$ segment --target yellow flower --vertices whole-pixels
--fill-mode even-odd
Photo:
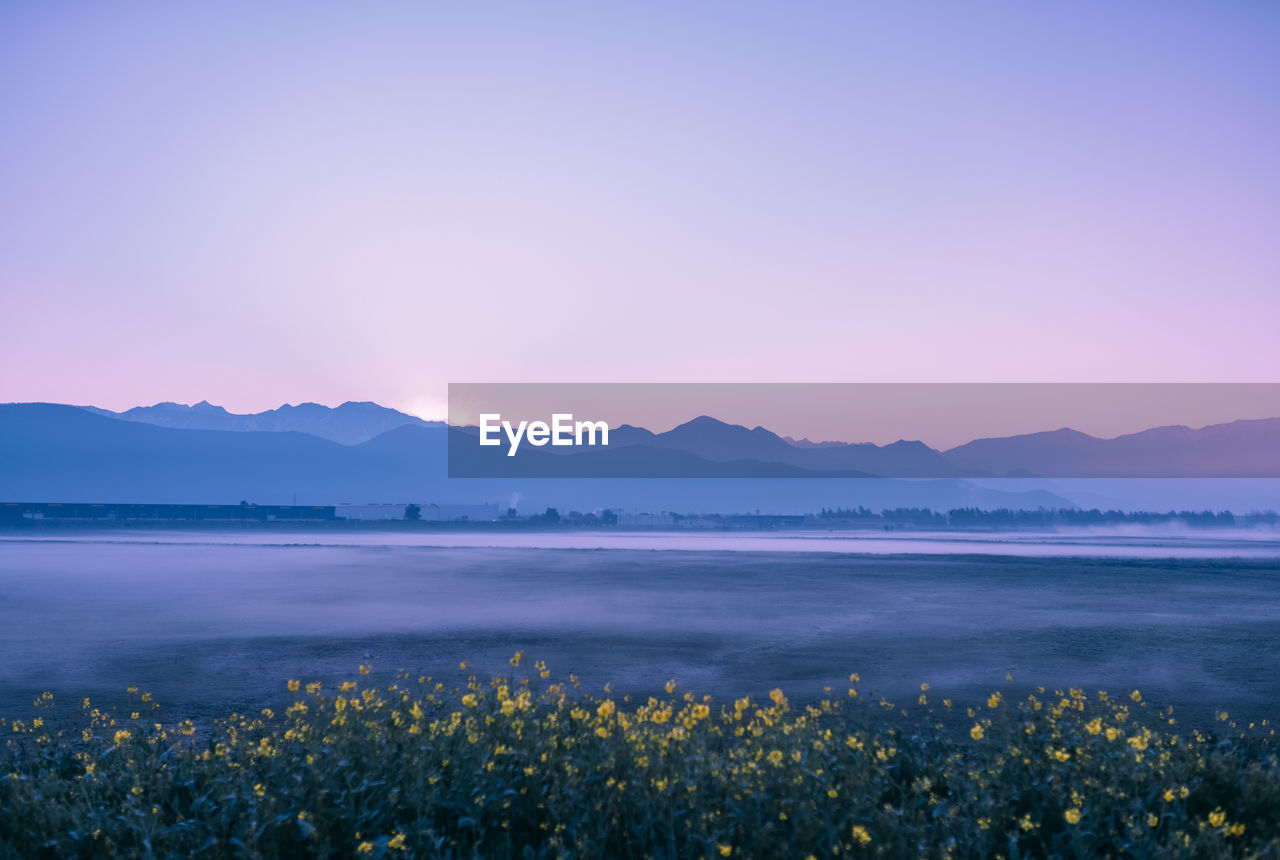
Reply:
[[[786,702],[786,699],[781,689],[775,688],[769,694],[770,698],[776,706],[781,707],[785,706]]]
[[[1225,813],[1219,807],[1209,814],[1209,822],[1212,827],[1221,827],[1225,821]]]
[[[984,732],[981,725],[975,723],[973,727],[971,728],[970,733],[971,738],[975,740],[981,740],[984,736]]]
[[[670,695],[674,693],[677,687],[676,681],[672,679],[667,681],[665,685],[665,689],[668,695]]]
[[[732,849],[731,845],[719,844],[717,846],[718,852],[721,857],[729,857],[732,853]]]
[[[1064,816],[1065,819],[1069,824],[1074,825],[1078,824],[1081,818],[1081,811],[1077,808],[1070,808],[1065,811]]]
[[[520,663],[524,655],[522,651],[516,651],[513,656],[509,661],[512,666],[519,666]]]
[[[781,751],[775,749],[769,753],[767,757],[768,761],[776,767],[781,766],[783,759],[783,755]]]
[[[396,832],[388,842],[387,848],[401,851],[405,850],[406,835],[402,832]]]
[[[1175,798],[1175,792],[1171,789],[1164,791],[1163,798],[1166,802],[1172,802]]]
[[[868,844],[871,840],[871,836],[865,827],[861,825],[854,825],[851,832],[853,838],[863,845]]]
[[[1159,817],[1153,813],[1148,816],[1147,823],[1149,827],[1154,828],[1158,826],[1159,822]]]
[[[1086,730],[1092,735],[1098,735],[1102,730],[1100,718],[1095,717],[1085,725]]]
[[[615,713],[616,706],[613,700],[606,700],[601,703],[597,709],[598,716],[602,719],[607,719]]]
[[[366,840],[358,844],[357,848],[357,852],[361,854],[372,854],[374,850],[374,846],[372,842]]]
[[[1002,698],[1001,693],[997,692],[990,696],[987,703],[989,708],[995,709],[1000,705]]]
[[[1243,835],[1246,829],[1244,824],[1240,823],[1235,823],[1230,826],[1229,831],[1230,835],[1238,837]]]
[[[287,687],[290,692],[295,692],[299,691],[300,687],[300,681],[296,680],[289,680],[287,683]]]
[[[1134,689],[1130,694],[1130,698],[1135,702],[1140,702],[1142,697],[1139,690]]]

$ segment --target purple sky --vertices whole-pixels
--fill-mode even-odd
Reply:
[[[1280,3],[1162,3],[430,3],[2,4],[0,20],[0,401],[51,400],[124,408],[141,403],[207,399],[244,413],[298,401],[371,400],[440,418],[448,381],[1280,381]]]

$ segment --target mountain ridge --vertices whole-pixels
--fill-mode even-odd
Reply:
[[[1238,420],[1194,428],[1183,425],[1167,425],[1109,438],[1096,437],[1067,427],[1033,433],[977,439],[941,452],[913,439],[886,444],[844,443],[801,446],[759,425],[752,428],[701,415],[661,433],[625,424],[612,429],[608,449],[522,447],[518,457],[508,459],[501,447],[473,451],[457,447],[467,459],[454,473],[474,477],[758,477],[1018,478],[1135,477],[1280,477],[1280,418]],[[205,400],[191,406],[166,402],[116,413],[91,407],[33,404],[27,406],[77,410],[103,420],[189,432],[298,433],[348,447],[395,448],[394,442],[375,443],[409,427],[470,434],[476,428],[447,428],[443,422],[427,422],[371,402],[349,401],[335,408],[312,403],[284,406],[261,413],[238,415]]]
[[[1034,476],[1085,477],[1280,477],[1280,418],[1261,419],[1242,419],[1194,428],[1183,425],[1167,425],[1107,438],[1096,437],[1068,428],[1013,436],[979,439],[941,452],[948,460],[971,473],[987,472],[1000,476],[1022,471]]]
[[[441,426],[404,425],[353,447],[295,431],[282,432],[176,429],[107,417],[78,407],[59,404],[0,404],[0,501],[235,504],[242,500],[263,504],[328,504],[409,499],[441,503],[495,503],[539,512],[546,507],[587,510],[605,508],[723,512],[790,513],[864,504],[886,507],[1072,507],[1072,500],[1042,489],[1006,491],[953,480],[917,481],[795,477],[797,469],[772,478],[695,479],[681,478],[528,478],[516,476],[456,479],[447,477],[447,431]],[[732,473],[737,466],[710,464],[709,472]]]
[[[193,405],[165,401],[149,406],[137,406],[119,413],[89,405],[78,407],[102,416],[175,429],[189,429],[281,432],[290,430],[307,433],[346,445],[360,444],[397,427],[408,425],[423,426],[444,426],[442,422],[432,422],[368,401],[347,401],[334,408],[311,402],[289,404],[256,413],[234,413],[203,400]]]

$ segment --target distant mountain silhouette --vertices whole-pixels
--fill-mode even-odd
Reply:
[[[757,461],[792,466],[808,474],[829,473],[845,476],[938,477],[960,476],[962,472],[933,449],[917,441],[900,441],[883,446],[867,443],[825,443],[819,446],[799,447],[761,426],[750,429],[703,415],[662,433],[655,434],[645,429],[624,425],[611,431],[610,446],[638,445],[687,451],[710,461]]]
[[[796,439],[790,436],[782,436],[783,440],[794,447],[801,448],[811,448],[838,447],[847,445],[851,443],[837,441],[825,441],[815,442],[807,438]]]
[[[387,484],[386,477],[376,476],[358,449],[300,432],[235,431],[169,428],[97,415],[81,408],[48,404],[0,405],[0,496],[13,501],[102,501],[176,503],[259,501],[266,503],[289,503],[295,494],[313,504],[344,491],[360,497]]]
[[[958,480],[913,481],[798,477],[804,470],[784,465],[771,467],[776,477],[707,479],[669,478],[535,478],[515,476],[465,479],[447,478],[446,431],[442,426],[403,425],[360,444],[346,445],[299,432],[176,429],[100,415],[80,407],[39,403],[0,405],[0,501],[234,504],[242,500],[265,504],[319,504],[418,501],[444,503],[496,502],[536,513],[552,505],[564,510],[614,508],[714,513],[752,512],[791,513],[850,506],[951,508],[968,506],[1024,508],[1073,506],[1069,499],[1040,489],[1018,492],[989,489]],[[701,462],[707,474],[730,475],[741,471],[742,463],[710,461],[688,452],[623,447],[608,456],[651,458],[668,466]]]
[[[566,453],[564,448],[523,446],[514,457],[508,457],[505,446],[483,447],[476,443],[475,434],[462,429],[451,429],[449,454],[450,474],[469,477],[654,478],[794,478],[839,477],[862,478],[869,475],[855,471],[807,470],[771,456],[755,459],[744,446],[744,456],[733,457],[731,452],[717,451],[712,444],[703,447],[720,455],[712,457],[672,444],[658,444],[667,434],[654,435],[643,429],[627,427],[622,445],[611,429],[609,447],[568,449],[574,453]]]
[[[303,403],[296,406],[286,404],[276,409],[252,414],[238,414],[229,412],[223,407],[203,401],[191,406],[170,402],[137,407],[118,413],[94,407],[83,407],[99,415],[171,428],[236,431],[301,432],[347,445],[358,444],[400,426],[444,427],[443,422],[431,422],[370,402],[349,401],[333,408],[314,403]]]
[[[703,415],[662,433],[624,424],[610,430],[610,448],[522,446],[515,457],[505,457],[505,444],[481,449],[477,444],[455,446],[453,474],[478,476],[689,477],[832,477],[943,478],[1138,478],[1280,478],[1280,419],[1243,420],[1201,428],[1162,427],[1105,440],[1067,428],[1039,433],[983,439],[940,452],[918,441],[900,441],[882,446],[866,443],[826,443],[798,446],[761,426],[750,429]],[[474,440],[477,427],[452,428]],[[660,451],[692,455],[694,459],[660,455]]]
[[[1097,438],[1068,428],[1032,434],[976,440],[944,452],[945,458],[969,474],[984,473],[1002,476],[1086,477],[1180,477],[1197,478],[1280,477],[1280,418],[1233,421],[1194,429],[1183,426],[1160,427],[1108,439]]]

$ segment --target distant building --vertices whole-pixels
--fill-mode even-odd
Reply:
[[[721,529],[726,528],[727,524],[722,516],[715,515],[692,515],[682,517],[676,524],[678,528],[689,529]]]
[[[394,520],[404,520],[406,504],[338,504],[335,508],[336,517],[348,520],[371,521]]]
[[[618,525],[628,527],[645,527],[649,528],[672,527],[675,522],[674,518],[670,513],[664,512],[656,514],[650,513],[635,513],[623,512],[618,515]]]
[[[798,528],[804,524],[805,517],[798,515],[732,515],[726,518],[727,526],[732,529],[756,529],[765,530],[781,528]]]
[[[429,521],[458,522],[462,521],[479,522],[492,522],[499,519],[499,504],[453,505],[442,505],[432,504],[421,506],[421,520]]]

